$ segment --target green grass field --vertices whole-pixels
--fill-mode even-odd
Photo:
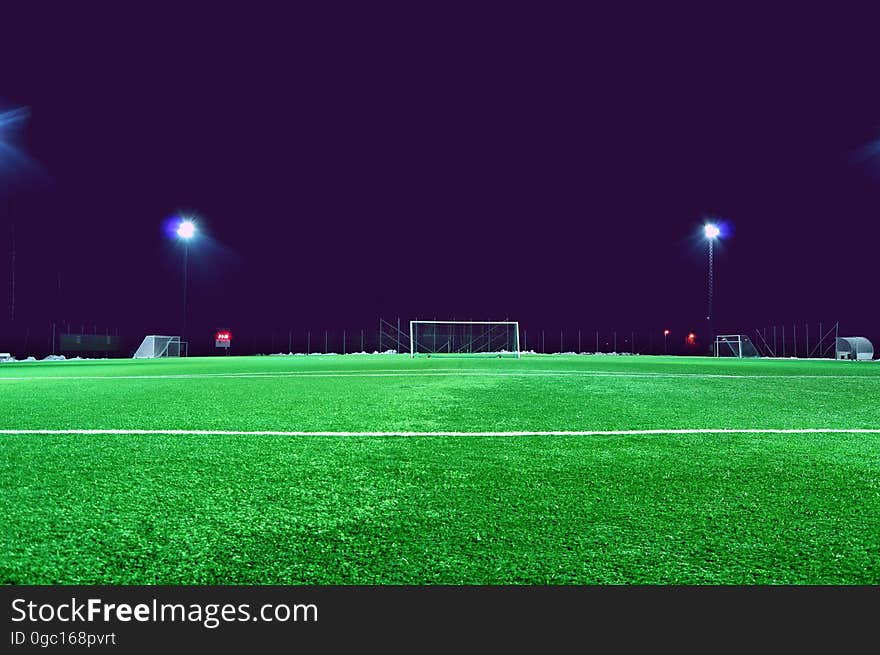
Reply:
[[[880,584],[880,435],[876,432],[733,432],[669,433],[673,430],[880,430],[880,364],[821,361],[714,360],[707,358],[534,356],[511,360],[347,356],[209,358],[0,364],[0,500],[0,582],[27,584]],[[74,430],[142,430],[146,433],[87,433]],[[266,431],[345,434],[242,434]]]

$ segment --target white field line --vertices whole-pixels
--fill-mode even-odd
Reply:
[[[51,435],[192,435],[219,436],[273,436],[296,437],[500,437],[543,436],[635,436],[668,435],[733,434],[880,434],[880,429],[850,428],[796,428],[792,429],[740,428],[731,429],[719,428],[698,428],[690,429],[597,430],[507,431],[300,431],[259,430],[255,431],[238,430],[158,429],[0,429],[0,434]]]
[[[8,381],[119,380],[144,380],[205,379],[209,378],[226,379],[255,378],[259,379],[288,378],[334,378],[345,377],[360,378],[383,377],[569,377],[672,378],[715,379],[770,379],[774,380],[805,379],[880,380],[880,376],[868,375],[811,375],[807,374],[779,375],[754,375],[683,373],[568,371],[562,370],[543,370],[498,372],[494,370],[466,369],[436,369],[426,371],[375,370],[370,372],[356,371],[308,372],[262,372],[228,373],[161,374],[84,376],[18,376],[0,377],[0,382]]]

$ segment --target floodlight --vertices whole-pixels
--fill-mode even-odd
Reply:
[[[177,235],[181,238],[187,240],[191,239],[195,234],[196,228],[194,223],[190,220],[184,220],[179,224],[177,231]]]
[[[704,234],[706,238],[712,240],[718,238],[720,235],[720,229],[716,225],[712,224],[706,224],[704,227]]]

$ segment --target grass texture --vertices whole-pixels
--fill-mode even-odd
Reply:
[[[0,583],[16,584],[880,584],[880,434],[793,433],[789,434],[655,434],[578,436],[313,436],[153,434],[0,434]],[[867,363],[657,357],[535,356],[514,360],[350,356],[193,358],[184,360],[47,362],[0,364],[0,429],[149,429],[260,431],[400,431],[437,432],[811,428],[880,428],[880,365]]]

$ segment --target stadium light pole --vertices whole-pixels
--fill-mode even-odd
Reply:
[[[181,333],[181,341],[185,341],[185,336],[187,317],[187,296],[188,250],[190,240],[195,236],[196,230],[194,222],[189,219],[184,219],[179,224],[176,232],[178,237],[183,243],[184,247],[183,270],[183,325]]]
[[[11,240],[10,257],[10,321],[15,322],[16,272],[15,223],[12,217],[11,202],[7,195],[11,196],[12,183],[22,167],[29,161],[25,153],[17,147],[17,141],[18,135],[29,117],[29,109],[22,107],[8,109],[0,109],[0,199],[4,202],[6,211],[10,217],[10,234]]]
[[[707,318],[709,335],[711,346],[714,352],[714,335],[712,315],[713,311],[714,275],[714,242],[720,237],[720,230],[718,226],[712,223],[706,223],[703,229],[706,240],[708,244],[708,295]]]

